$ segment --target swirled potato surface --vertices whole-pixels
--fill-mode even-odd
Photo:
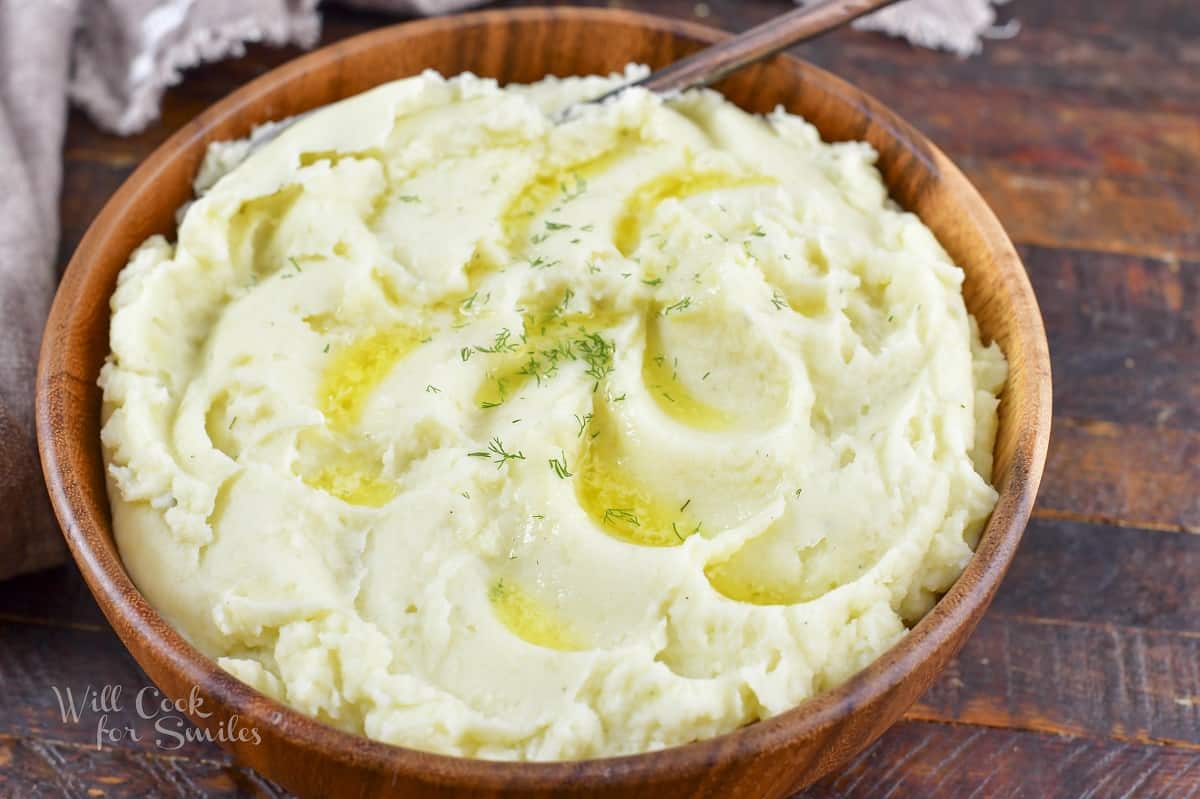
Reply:
[[[889,200],[866,143],[824,144],[809,123],[785,113],[753,117],[708,91],[666,101],[638,89],[556,125],[547,114],[611,87],[618,78],[576,78],[502,89],[486,80],[428,74],[383,86],[305,117],[261,149],[217,148],[209,165],[241,160],[185,210],[175,243],[155,236],[130,258],[112,302],[111,355],[103,371],[105,456],[119,551],[140,589],[188,638],[238,678],[327,723],[383,741],[447,753],[499,759],[567,759],[645,751],[719,734],[787,709],[849,677],[897,641],[961,572],[997,497],[988,480],[1005,361],[996,346],[984,347],[961,298],[962,275],[924,224]]]

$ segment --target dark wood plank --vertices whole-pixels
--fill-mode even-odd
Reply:
[[[1169,743],[1200,750],[1200,632],[1180,632],[1034,618],[1013,617],[993,612],[986,616],[959,656],[908,714],[913,718],[1142,742]]]
[[[1200,430],[1200,262],[1178,262],[1068,250],[1022,247],[1022,253],[1045,319],[1054,368],[1056,414],[1065,417],[1099,419],[1148,427]]]
[[[1044,518],[1053,517],[1187,533],[1200,533],[1200,432],[1160,426],[1122,425],[1100,420],[1080,420],[1056,417],[1036,515]]]
[[[1041,513],[1158,529],[1200,532],[1200,385],[1200,263],[1180,263],[1137,257],[1025,246],[1022,251],[1045,318],[1053,363],[1056,419],[1039,505]]]
[[[1106,624],[1200,634],[1200,538],[1074,522],[1038,519],[1030,523],[1017,554],[988,614],[1057,620],[1095,626]]]
[[[65,627],[94,632],[106,632],[111,629],[74,564],[70,563],[56,568],[19,577],[0,583],[0,621],[17,622]]]
[[[978,86],[983,93],[999,90],[1030,91],[1040,96],[1143,111],[1156,110],[1194,112],[1200,95],[1193,68],[1197,58],[1197,18],[1190,0],[1176,0],[1106,5],[1101,15],[1090,0],[1058,0],[1007,6],[999,10],[1001,23],[1015,19],[1020,26],[1019,37],[987,41],[981,53],[967,59],[952,59],[879,36],[841,32],[805,45],[800,51],[813,60],[841,72],[891,74],[906,87],[943,86],[955,83]],[[769,2],[744,4],[755,19],[763,19],[779,6]],[[737,22],[737,11],[719,17],[728,24]],[[1035,116],[1039,107],[1030,107],[1021,117]],[[734,0],[729,5],[743,6]]]
[[[959,164],[992,207],[1015,242],[1021,243],[1154,256],[1165,260],[1200,259],[1200,251],[1194,222],[1196,202],[1195,183],[1181,184],[1157,180],[1124,181],[1106,177],[1063,177],[1011,169],[1000,163],[958,158]]]
[[[239,797],[258,797],[280,799],[289,795],[252,771],[234,766],[224,759],[215,760],[142,753],[110,748],[100,749],[57,741],[0,735],[0,796],[27,799],[42,797],[80,799],[95,797],[209,797],[216,799]]]
[[[1183,177],[1195,170],[1196,159],[1200,154],[1200,117],[1181,111],[1158,111],[1093,105],[1073,97],[1036,91],[955,83],[919,90],[907,76],[869,74],[855,79],[867,91],[886,97],[906,116],[920,122],[922,130],[956,158],[972,164],[995,164],[1044,177],[1073,176],[1102,177],[1133,186],[1137,180],[1163,181],[1182,197],[1196,195]],[[902,80],[907,89],[896,94]]]
[[[1128,744],[1026,732],[909,721],[897,725],[840,773],[798,795],[797,799],[897,799],[904,796],[925,799],[989,799],[993,797],[1027,797],[1065,799],[1132,799],[1143,796],[1158,799],[1192,799],[1200,795],[1200,753],[1150,745]]]
[[[0,735],[55,741],[77,746],[94,746],[98,743],[123,750],[149,752],[166,751],[173,755],[207,759],[223,757],[215,744],[200,740],[186,740],[180,747],[176,734],[191,727],[183,715],[152,706],[158,693],[113,633],[0,622]],[[120,692],[105,707],[84,706],[76,719],[70,714],[69,703],[82,704],[83,697],[95,697],[101,690]],[[136,696],[145,689],[141,711]]]
[[[1200,605],[1200,537],[1038,519],[1030,525],[1021,548],[989,612],[959,656],[912,711],[916,718],[1140,741],[1171,742],[1200,749]]]
[[[110,197],[133,170],[140,158],[149,155],[149,151],[121,164],[111,164],[101,160],[77,160],[68,158],[65,163],[59,207],[60,215],[59,270],[64,269],[71,256],[90,224]],[[92,124],[75,119],[81,112],[72,111],[70,129],[77,129],[82,125]]]

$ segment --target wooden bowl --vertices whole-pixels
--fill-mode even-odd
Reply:
[[[788,56],[742,71],[718,88],[749,111],[766,112],[780,104],[812,121],[827,140],[867,139],[879,150],[881,170],[894,198],[920,215],[966,274],[964,295],[986,338],[1000,342],[1011,371],[1002,399],[993,479],[1001,495],[973,559],[945,597],[902,641],[850,681],[783,714],[716,738],[654,753],[569,763],[515,764],[446,757],[387,745],[337,731],[271,700],[239,682],[191,646],[150,606],[125,572],[113,540],[99,440],[101,394],[95,381],[108,350],[109,298],[131,251],[152,233],[172,234],[175,210],[191,197],[191,182],[209,142],[243,137],[258,123],[285,117],[356,94],[380,83],[433,68],[450,75],[467,70],[504,81],[532,82],[544,76],[612,72],[631,61],[662,66],[726,34],[690,23],[613,10],[533,8],[435,19],[390,27],[335,44],[279,67],[213,106],[169,139],[117,191],[88,230],[62,280],[46,328],[37,383],[37,423],[45,476],[59,521],[80,569],[116,632],[153,681],[171,697],[185,697],[195,685],[210,716],[193,720],[214,731],[236,714],[242,727],[256,727],[262,743],[230,745],[238,760],[302,795],[542,797],[567,794],[594,797],[780,797],[838,768],[895,722],[955,654],[985,611],[1014,553],[1032,508],[1046,455],[1051,413],[1050,360],[1039,309],[1017,253],[984,201],[940,151],[880,103],[820,69]]]

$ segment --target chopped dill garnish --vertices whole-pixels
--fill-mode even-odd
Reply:
[[[466,499],[470,501],[471,497],[469,491],[464,490],[460,495]]]
[[[581,438],[585,430],[592,420],[594,415],[591,412],[581,417],[577,413],[574,417],[579,427],[577,434],[577,437]]]
[[[331,345],[327,342],[324,347],[323,350],[324,353],[328,353],[330,351],[330,347]]]
[[[690,499],[686,500],[680,508],[680,512],[683,512],[690,504],[692,500],[689,498]]]
[[[235,416],[231,421],[228,427],[229,430],[232,430],[234,425],[235,425],[238,420],[238,416]]]
[[[487,354],[508,353],[515,352],[520,346],[511,340],[512,333],[507,327],[497,333],[491,346],[485,347],[477,346],[473,349],[477,352]]]
[[[460,350],[460,354],[461,360],[465,363],[469,360],[471,356],[473,351],[471,347],[465,347]]]
[[[652,279],[643,279],[642,282],[643,283],[650,286],[657,286],[661,285],[662,281],[662,277],[657,277]]]
[[[702,376],[701,380],[703,381],[707,379],[710,375],[712,371],[708,371]]]
[[[681,535],[678,529],[676,522],[672,522],[671,527],[674,534],[681,543],[685,540],[683,535]]]
[[[554,319],[564,314],[571,300],[574,296],[573,289],[566,288],[562,299],[549,313],[549,318]]]
[[[662,316],[666,316],[673,312],[686,310],[691,307],[691,297],[685,296],[675,303],[664,308],[662,312]]]
[[[568,470],[564,451],[560,450],[560,458],[552,458],[547,461],[558,478],[565,479],[572,477],[572,472]]]
[[[424,390],[428,393],[437,394],[441,393],[441,389],[431,384],[427,384]]]
[[[593,392],[598,389],[600,382],[614,371],[613,358],[615,350],[614,345],[606,340],[598,333],[585,333],[575,343],[575,347],[588,367],[585,374],[594,380]]]
[[[752,236],[757,237],[765,237],[766,233],[761,225],[757,225],[751,233]]]
[[[298,262],[296,258],[289,256],[288,260],[293,267],[298,273],[303,271]]]
[[[542,361],[539,359],[536,353],[532,352],[528,354],[528,359],[521,368],[518,373],[525,376],[534,378],[538,386],[542,384],[543,379],[551,377],[553,373],[557,371],[557,364],[554,364],[544,370]]]
[[[554,232],[571,229],[571,224],[559,223],[547,220],[545,222],[545,226],[548,231]]]
[[[569,187],[566,182],[560,182],[560,189],[563,196],[563,203],[566,204],[576,199],[586,192],[587,188],[587,182],[580,174],[572,173],[576,183],[574,187]]]
[[[475,451],[468,453],[469,457],[489,459],[496,463],[498,469],[502,467],[510,461],[519,460],[525,460],[525,455],[520,451],[513,453],[507,451],[501,439],[497,436],[492,438],[486,451]]]
[[[640,522],[638,517],[632,509],[616,508],[609,508],[604,512],[603,521],[606,524],[610,524],[613,520],[626,523],[636,527],[640,527]]]
[[[772,297],[771,302],[777,310],[781,310],[787,306],[787,301],[778,291],[774,291]]]
[[[396,198],[403,203],[417,203],[421,201],[421,198],[417,195],[401,195]]]
[[[590,223],[589,224],[582,226],[580,229],[585,232],[593,232],[595,229],[595,225]]]
[[[562,261],[557,259],[551,261],[540,255],[529,261],[529,265],[533,268],[538,269],[547,269],[559,265]]]

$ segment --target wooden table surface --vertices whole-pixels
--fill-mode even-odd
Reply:
[[[1019,245],[1041,302],[1053,356],[1056,404],[1054,436],[1040,499],[1019,554],[989,614],[954,664],[906,717],[842,773],[805,792],[804,797],[1200,797],[1200,300],[1200,9],[1193,0],[1098,3],[1093,0],[1020,0],[1002,9],[1022,23],[1019,37],[989,43],[982,55],[965,61],[878,36],[845,30],[797,51],[885,100],[942,146],[980,188]],[[102,618],[74,568],[66,567],[0,584],[0,796],[283,796],[283,792],[249,770],[240,769],[214,744],[182,738],[189,725],[176,714],[136,705],[137,693],[149,684]],[[244,58],[192,71],[168,94],[162,120],[140,136],[122,139],[102,134],[80,114],[72,115],[67,136],[61,251],[63,263],[102,204],[137,163],[179,126],[231,90],[297,54],[297,50],[252,47]],[[609,4],[693,18],[738,30],[788,8],[788,0],[628,0]],[[324,36],[327,42],[394,21],[388,17],[329,10]],[[123,689],[107,711],[90,707],[65,720],[59,701],[108,685]]]

